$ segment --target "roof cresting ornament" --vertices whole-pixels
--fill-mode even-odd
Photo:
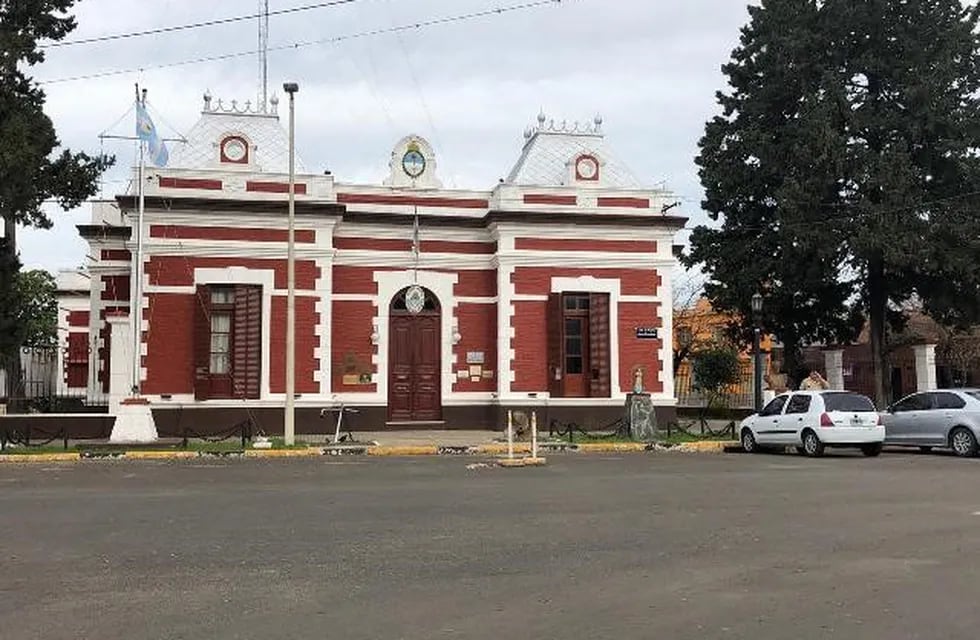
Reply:
[[[279,100],[275,95],[270,99],[268,107],[257,102],[253,105],[252,100],[247,100],[240,107],[237,100],[231,100],[230,105],[226,105],[220,98],[215,101],[210,91],[206,91],[203,96],[203,108],[202,113],[211,114],[252,115],[267,115],[276,116],[277,114]]]
[[[546,133],[572,135],[603,136],[602,128],[603,118],[598,113],[593,119],[591,123],[575,121],[570,122],[566,120],[556,123],[554,119],[549,119],[542,109],[537,116],[537,125],[528,126],[524,132],[524,138],[527,142],[538,133]]]

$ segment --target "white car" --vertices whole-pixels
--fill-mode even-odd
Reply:
[[[740,425],[740,441],[745,452],[758,452],[761,448],[795,446],[798,452],[813,457],[822,456],[825,447],[857,447],[868,457],[880,455],[885,437],[885,427],[871,400],[860,394],[843,391],[799,391],[780,395],[768,403],[761,412],[748,417]]]

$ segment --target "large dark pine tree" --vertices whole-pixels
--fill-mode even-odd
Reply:
[[[76,27],[75,20],[66,13],[76,0],[0,0],[0,151],[0,214],[4,227],[4,236],[0,241],[0,362],[10,362],[25,338],[26,330],[19,318],[21,302],[16,292],[15,283],[20,264],[16,246],[17,225],[49,228],[52,223],[42,208],[45,201],[55,200],[65,209],[74,208],[96,192],[98,176],[111,164],[111,159],[101,156],[95,157],[62,149],[51,120],[44,113],[45,94],[24,70],[44,61],[44,52],[38,41],[60,41]],[[17,378],[19,367],[8,372],[8,381]]]
[[[704,289],[714,306],[750,318],[750,299],[757,291],[765,295],[763,323],[766,330],[777,335],[784,345],[786,371],[796,378],[800,375],[799,346],[815,340],[833,341],[850,336],[856,322],[847,305],[851,284],[838,275],[847,257],[835,230],[824,222],[812,223],[834,212],[825,203],[836,200],[834,182],[843,160],[830,125],[835,114],[816,99],[825,72],[820,59],[809,55],[819,31],[820,12],[811,0],[783,0],[749,8],[751,22],[742,30],[741,43],[723,69],[729,80],[730,90],[716,94],[723,113],[708,122],[697,161],[706,197],[702,207],[722,226],[695,228],[686,260],[689,265],[700,264],[709,277]]]
[[[724,114],[708,124],[699,159],[708,212],[723,223],[716,229],[699,229],[692,238],[691,263],[703,263],[715,282],[709,294],[747,281],[780,283],[779,300],[793,294],[814,303],[773,319],[777,335],[808,338],[816,334],[846,334],[849,300],[869,319],[878,403],[888,399],[886,328],[897,307],[915,296],[929,310],[964,323],[976,319],[978,276],[976,261],[979,249],[976,208],[980,201],[980,99],[980,43],[977,38],[978,10],[954,0],[770,0],[754,10],[732,62],[725,68],[732,90],[719,96]],[[748,201],[738,178],[751,165],[759,173],[766,163],[767,184],[756,183]],[[766,255],[784,255],[765,261],[745,241],[755,231]],[[726,152],[734,143],[743,148],[740,156]],[[767,213],[758,220],[750,215],[761,208]],[[753,268],[739,272],[738,260]]]

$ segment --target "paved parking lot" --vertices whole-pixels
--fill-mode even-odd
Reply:
[[[847,455],[816,460],[790,456],[636,454],[620,456],[553,456],[545,469],[466,468],[474,458],[253,460],[91,463],[0,467],[0,526],[4,553],[0,569],[0,638],[96,638],[412,638],[671,638],[976,638],[980,612],[980,462],[939,455],[886,454],[876,460]]]

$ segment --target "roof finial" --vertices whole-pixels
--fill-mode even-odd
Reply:
[[[203,96],[204,104],[204,111],[207,112],[211,111],[211,107],[212,95],[210,91],[206,90]]]
[[[544,124],[546,120],[546,116],[542,108],[539,112],[537,119],[539,126],[539,127],[543,127]]]
[[[603,119],[601,115],[597,113],[594,118],[595,130],[596,133],[600,133],[602,122],[603,124]]]

